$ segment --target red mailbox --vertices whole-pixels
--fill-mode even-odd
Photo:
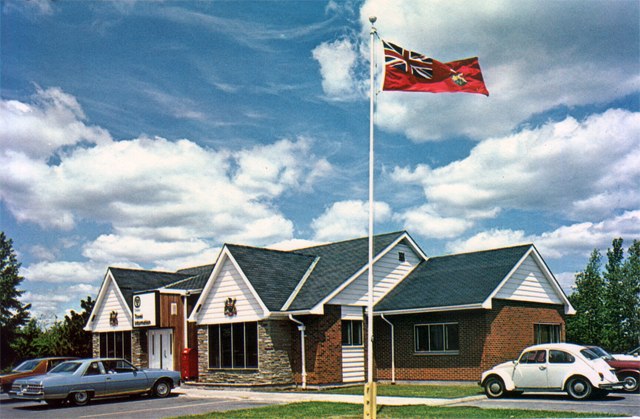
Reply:
[[[185,348],[182,353],[181,364],[181,374],[182,380],[190,380],[197,379],[198,375],[198,352],[196,348]]]

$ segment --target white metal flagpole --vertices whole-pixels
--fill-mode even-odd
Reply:
[[[374,72],[375,68],[374,57],[374,45],[376,29],[373,25],[377,19],[374,15],[368,19],[371,23],[370,42],[370,139],[369,162],[369,200],[368,251],[368,292],[367,315],[367,344],[368,350],[367,354],[368,366],[367,385],[365,386],[364,403],[364,418],[376,418],[376,388],[373,378],[374,355],[373,346],[374,335],[373,332],[373,256],[374,248],[373,244],[374,226],[374,119],[374,100],[375,96],[374,83]]]

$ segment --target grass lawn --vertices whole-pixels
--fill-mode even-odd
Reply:
[[[378,418],[405,418],[409,417],[430,418],[535,418],[560,418],[599,417],[608,416],[604,414],[531,410],[505,409],[483,409],[472,407],[440,407],[418,406],[379,406],[377,414]],[[210,418],[310,418],[363,418],[363,409],[362,405],[339,403],[317,402],[303,402],[283,405],[276,405],[260,408],[238,410],[223,412],[213,412],[204,415],[182,416],[181,419]]]
[[[483,394],[482,389],[476,385],[425,385],[380,384],[376,387],[378,396],[414,397],[435,398],[457,398]],[[363,395],[364,386],[352,386],[340,388],[323,390],[321,392],[325,393],[338,394]]]

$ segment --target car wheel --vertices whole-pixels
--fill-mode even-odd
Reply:
[[[168,381],[166,380],[159,380],[154,386],[153,390],[153,394],[157,397],[162,398],[164,398],[170,395],[171,391],[171,387]]]
[[[620,374],[620,379],[623,383],[623,387],[626,392],[637,392],[640,386],[639,377],[638,375],[629,373],[625,374]]]
[[[83,406],[88,404],[90,398],[87,392],[85,391],[79,391],[81,392],[76,392],[70,395],[70,401],[76,406]]]
[[[485,393],[488,398],[499,398],[505,396],[505,389],[504,382],[499,377],[491,376],[485,380],[484,389]]]
[[[591,396],[593,389],[591,384],[586,378],[582,377],[573,377],[568,381],[566,386],[566,390],[570,397],[576,400],[583,400],[587,399]]]

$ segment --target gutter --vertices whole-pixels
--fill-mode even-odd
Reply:
[[[381,314],[381,317],[386,323],[390,325],[391,329],[391,361],[392,377],[392,381],[391,379],[392,384],[395,384],[395,350],[394,345],[395,341],[394,334],[394,326],[390,321],[385,318],[384,314]]]
[[[306,367],[305,342],[305,331],[306,327],[302,322],[294,318],[292,314],[289,314],[289,319],[294,323],[298,324],[298,330],[300,331],[301,341],[301,347],[302,369],[302,389],[306,389],[306,380],[307,376]]]

